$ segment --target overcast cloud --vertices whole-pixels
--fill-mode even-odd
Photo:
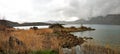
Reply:
[[[42,21],[47,21],[51,20],[60,21],[58,20],[65,21],[73,21],[79,19],[87,19],[91,17],[103,15],[112,14],[119,14],[120,12],[120,0],[0,0],[0,16],[1,18],[5,16],[5,18],[12,21],[21,22],[32,22],[37,21],[35,22]]]

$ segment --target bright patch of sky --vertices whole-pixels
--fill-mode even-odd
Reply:
[[[112,14],[119,14],[120,12],[120,0],[0,0],[0,18],[4,17],[4,15],[6,19],[9,20],[17,22],[33,22],[48,21],[74,21],[80,19],[88,19],[90,17],[103,15]]]

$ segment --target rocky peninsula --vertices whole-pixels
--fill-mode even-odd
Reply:
[[[28,54],[32,51],[41,50],[50,50],[58,52],[60,54],[61,47],[62,48],[71,48],[78,45],[82,45],[85,41],[84,38],[75,36],[72,34],[70,34],[70,32],[83,31],[94,30],[96,29],[89,28],[82,26],[78,28],[72,27],[63,27],[62,25],[58,24],[52,24],[54,25],[50,25],[49,28],[46,28],[40,29],[36,27],[33,27],[28,30],[18,29],[16,29],[12,27],[8,27],[4,25],[2,26],[1,24],[0,28],[1,26],[0,31],[0,53],[5,54]]]

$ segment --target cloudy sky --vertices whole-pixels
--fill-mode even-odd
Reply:
[[[34,22],[43,21],[49,21],[53,20],[57,21],[61,20],[62,21],[73,21],[79,19],[89,19],[87,18],[101,15],[114,14],[119,14],[120,12],[120,0],[0,0],[0,18],[6,17],[5,18],[5,19],[18,22],[32,22],[36,21]]]

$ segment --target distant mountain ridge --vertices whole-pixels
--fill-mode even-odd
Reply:
[[[8,20],[0,20],[0,25],[4,25],[11,26],[18,26],[19,24],[20,23],[10,21]]]
[[[28,22],[20,24],[18,22],[14,22],[7,20],[0,20],[0,25],[4,25],[7,24],[9,26],[33,26],[46,25],[50,25],[54,23],[67,24],[100,24],[113,25],[120,25],[120,14],[110,14],[106,16],[101,16],[93,17],[89,20],[80,19],[75,21],[70,22],[64,21],[56,21],[42,22]]]
[[[102,24],[115,25],[120,25],[120,14],[110,14],[106,16],[101,16],[93,17],[89,20],[80,19],[75,21],[70,22],[64,21],[58,21],[48,22],[51,23],[55,23],[68,24]]]
[[[38,22],[28,22],[20,24],[18,22],[14,22],[7,20],[0,20],[0,25],[5,25],[14,27],[15,26],[33,26],[46,25],[50,25],[50,23]]]
[[[90,24],[105,24],[116,25],[120,25],[120,14],[109,14],[111,15],[103,16],[94,17],[87,21],[81,22],[87,24],[89,23]]]
[[[45,25],[52,25],[50,23],[40,22],[25,22],[27,23],[18,24],[21,26],[34,26]]]

